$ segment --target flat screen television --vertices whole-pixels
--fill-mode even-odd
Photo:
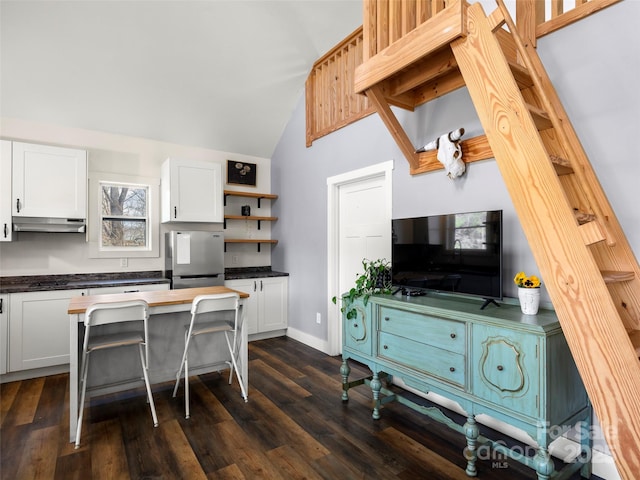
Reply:
[[[502,210],[492,210],[395,219],[392,220],[392,282],[395,287],[405,289],[405,293],[416,294],[430,290],[482,297],[487,300],[482,308],[489,302],[502,299]]]

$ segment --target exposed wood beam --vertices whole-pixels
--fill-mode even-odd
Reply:
[[[462,158],[465,163],[470,163],[482,160],[493,158],[493,153],[485,135],[481,135],[459,142],[462,149]],[[416,168],[411,168],[409,172],[413,175],[424,173],[444,168],[437,158],[437,151],[433,150],[418,154],[418,164]]]
[[[415,151],[415,148],[408,137],[392,111],[387,101],[381,88],[376,85],[366,90],[367,96],[375,107],[378,113],[395,140],[400,149],[409,162],[411,168],[417,167],[418,163],[418,155]]]
[[[430,56],[429,58],[416,63],[414,66],[399,73],[389,82],[391,87],[389,93],[391,96],[404,93],[451,72],[457,70],[457,64],[450,48],[448,47],[440,52]]]
[[[435,99],[465,86],[464,80],[458,71],[456,70],[437,78],[416,89],[415,90],[415,105],[417,106]]]

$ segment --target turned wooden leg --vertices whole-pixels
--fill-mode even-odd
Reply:
[[[342,364],[340,368],[340,372],[342,377],[343,388],[342,395],[342,401],[345,402],[349,399],[348,395],[348,391],[349,387],[348,378],[350,374],[350,368],[348,364],[347,360],[343,360]]]
[[[538,480],[546,480],[550,479],[555,470],[555,467],[552,459],[547,447],[545,446],[539,448],[537,454],[535,458],[535,464]]]
[[[372,417],[376,420],[380,418],[380,400],[379,398],[382,385],[379,377],[378,372],[374,372],[370,384],[372,390],[374,403],[374,407]]]
[[[470,414],[467,418],[467,421],[464,426],[464,430],[467,442],[467,446],[464,450],[464,455],[467,462],[467,466],[465,471],[468,476],[477,476],[477,470],[476,463],[478,455],[477,448],[477,440],[479,436],[479,428],[476,423],[474,414]]]

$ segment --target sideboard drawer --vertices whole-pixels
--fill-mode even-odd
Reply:
[[[406,311],[393,308],[381,307],[379,318],[379,331],[386,332],[411,339],[424,344],[434,346],[452,352],[463,354],[466,350],[466,327],[465,323]]]
[[[464,387],[465,381],[465,359],[464,355],[451,352],[413,340],[383,332],[379,332],[378,356],[426,374],[433,375],[453,384]]]

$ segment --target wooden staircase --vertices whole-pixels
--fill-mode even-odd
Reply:
[[[480,4],[469,5],[463,0],[453,3],[411,34],[424,42],[415,45],[408,35],[363,63],[356,72],[356,90],[367,93],[414,170],[421,160],[390,109],[390,104],[398,105],[411,96],[406,89],[395,99],[392,90],[411,69],[433,70],[430,59],[442,66],[442,58],[448,58],[447,68],[455,67],[461,81],[448,79],[451,86],[461,82],[467,87],[529,243],[621,477],[627,479],[637,479],[640,471],[640,287],[640,267],[577,136],[534,48],[520,39],[515,26],[501,0],[493,13],[486,15]]]

